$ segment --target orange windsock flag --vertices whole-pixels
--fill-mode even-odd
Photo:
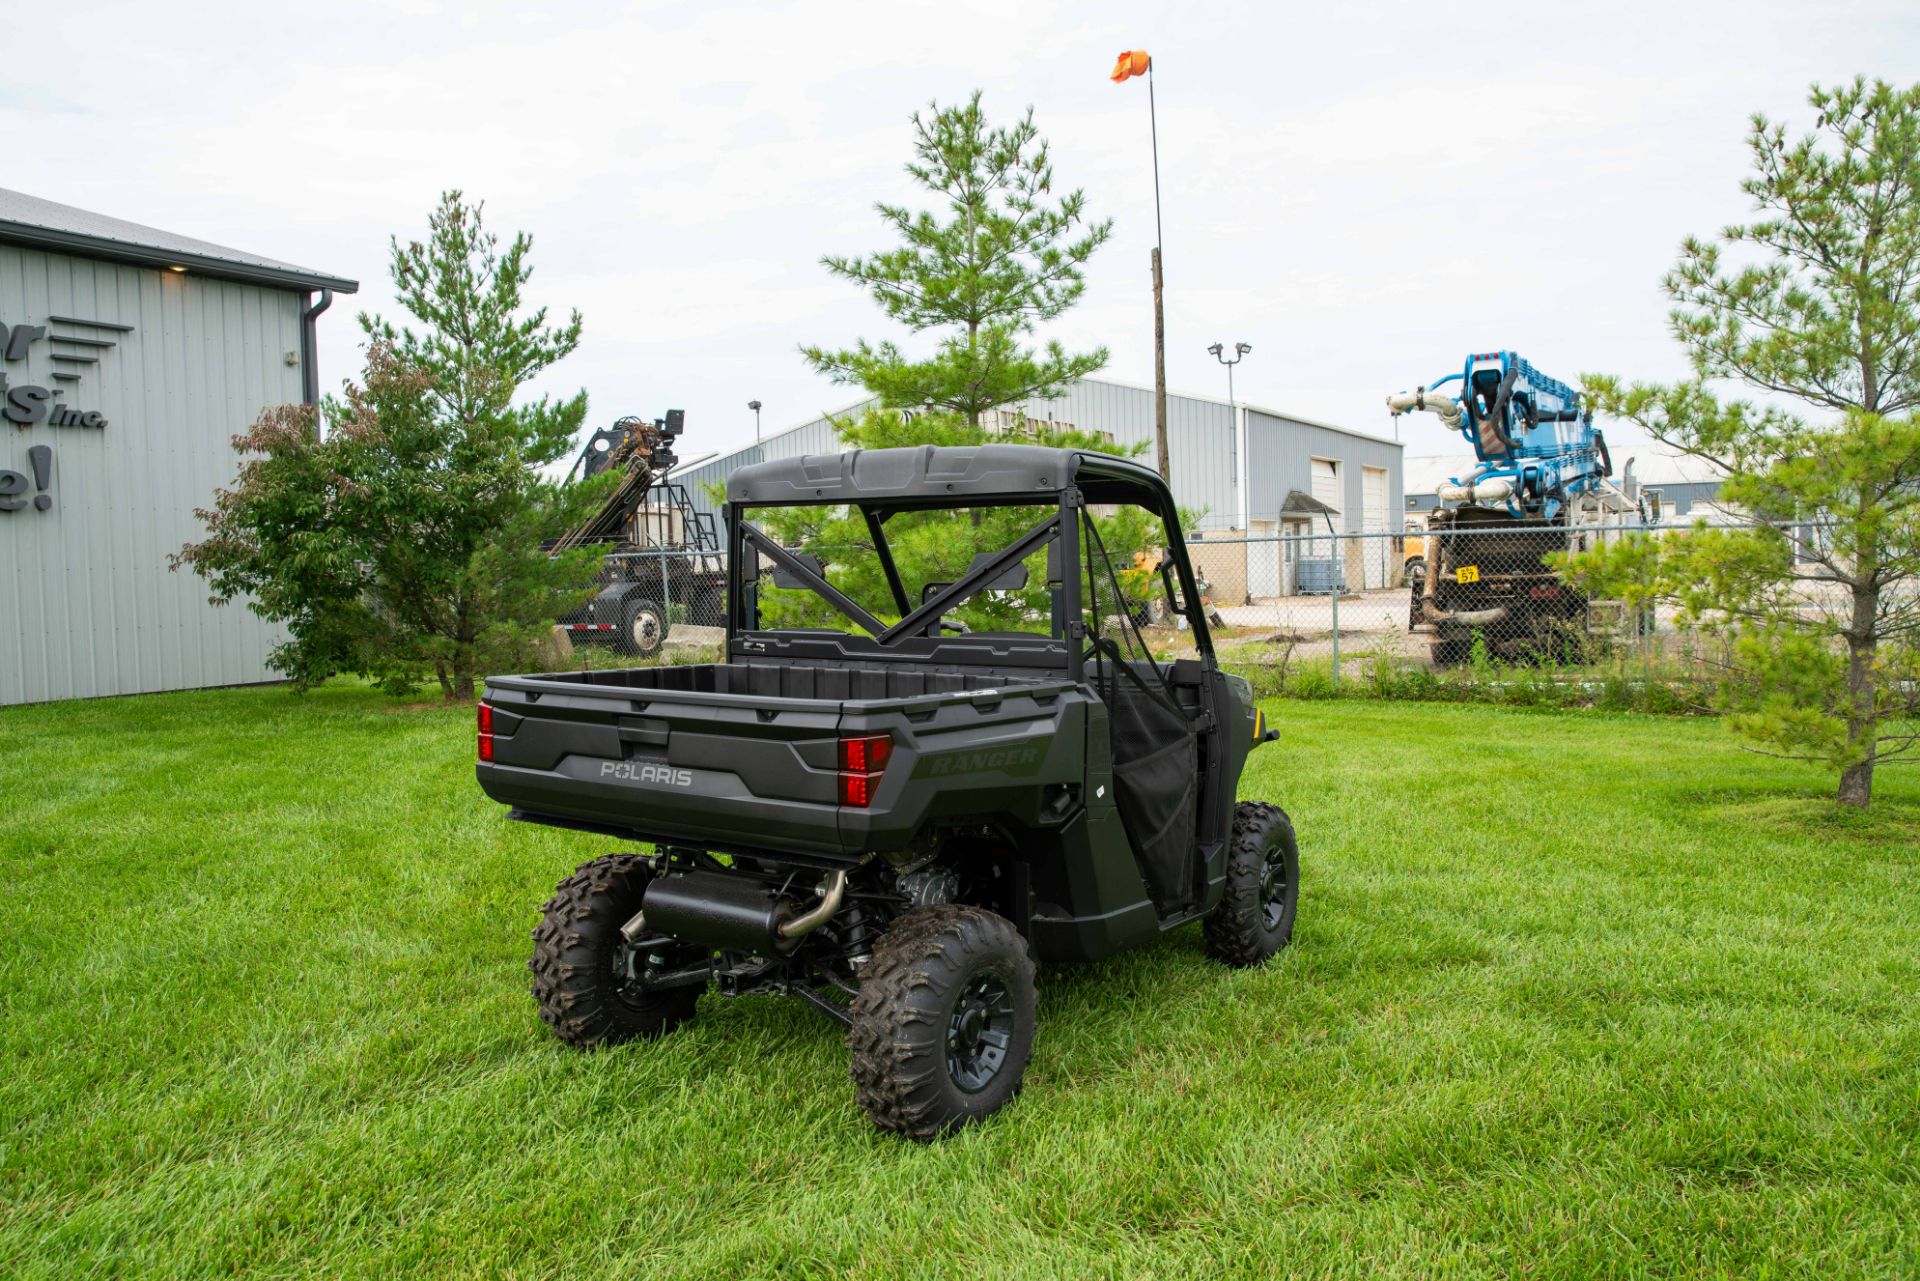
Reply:
[[[1120,54],[1111,75],[1112,82],[1120,83],[1132,77],[1145,74],[1150,66],[1149,54],[1143,50],[1129,50]]]

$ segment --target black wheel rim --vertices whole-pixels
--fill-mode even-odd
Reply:
[[[1262,876],[1261,892],[1263,923],[1266,930],[1273,931],[1280,926],[1285,915],[1290,882],[1287,870],[1284,849],[1276,843],[1267,850]]]
[[[962,1089],[970,1093],[984,1090],[997,1077],[1005,1063],[1014,1032],[1015,1010],[1010,987],[1002,976],[988,971],[973,976],[962,986],[949,1019],[947,1039],[947,1064],[951,1079]]]

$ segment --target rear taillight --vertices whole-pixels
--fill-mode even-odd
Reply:
[[[493,710],[489,704],[480,701],[477,705],[477,753],[479,762],[491,762],[494,758]]]
[[[839,785],[840,803],[845,806],[864,808],[870,805],[892,751],[891,735],[882,734],[843,738],[839,742]]]

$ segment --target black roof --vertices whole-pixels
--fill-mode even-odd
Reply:
[[[975,446],[918,446],[799,456],[742,467],[731,474],[727,487],[728,501],[755,505],[842,504],[870,506],[923,505],[929,502],[1039,498],[1078,484],[1091,503],[1137,498],[1142,485],[1154,491],[1171,511],[1172,497],[1161,477],[1149,467],[1121,457],[1083,450],[1014,444],[991,444]]]
[[[343,293],[357,292],[358,282],[96,213],[11,190],[0,189],[0,241],[135,265],[162,268],[184,267],[191,273],[306,292],[326,288]]]

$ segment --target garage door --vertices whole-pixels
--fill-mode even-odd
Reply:
[[[1316,516],[1311,526],[1315,539],[1303,552],[1304,557],[1325,560],[1338,556],[1339,550],[1327,536],[1329,521],[1334,532],[1343,532],[1346,527],[1344,512],[1346,505],[1342,491],[1342,480],[1339,461],[1316,458],[1311,460],[1313,498],[1335,510],[1332,516]]]
[[[1388,530],[1388,474],[1385,468],[1363,467],[1363,530],[1373,536],[1364,540],[1364,561],[1365,587],[1382,588],[1391,585],[1390,539],[1384,536]]]

